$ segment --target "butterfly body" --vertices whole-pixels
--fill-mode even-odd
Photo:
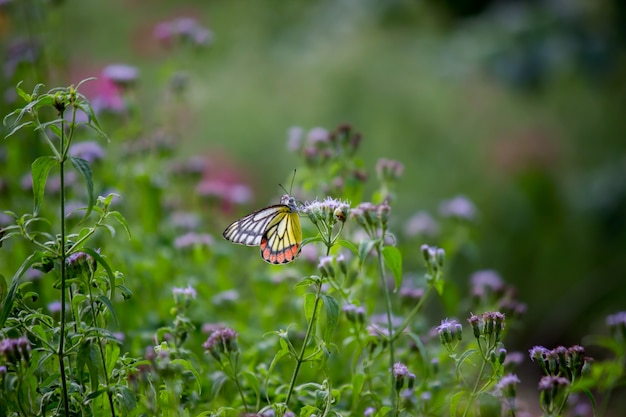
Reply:
[[[281,199],[281,204],[273,205],[254,212],[234,222],[226,228],[223,234],[224,238],[234,243],[250,246],[260,246],[261,256],[267,263],[282,264],[293,261],[299,254],[302,235],[296,200],[288,195],[284,195]]]

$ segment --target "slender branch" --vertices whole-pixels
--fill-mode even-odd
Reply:
[[[112,417],[116,417],[115,411],[112,390],[111,392],[109,377],[106,363],[106,359],[103,345],[101,337],[99,330],[96,334],[97,342],[101,359],[105,382],[107,389],[107,393]],[[92,286],[90,280],[93,279],[94,271],[90,271],[90,278],[87,282],[87,285],[91,307],[93,326],[98,329],[96,312],[96,308],[93,297]]]
[[[61,297],[61,309],[59,346],[58,348],[59,368],[61,380],[64,411],[65,416],[70,417],[67,385],[64,362],[64,346],[65,342],[66,310],[66,262],[67,254],[65,246],[66,236],[65,211],[65,175],[64,171],[65,155],[56,154],[59,155],[60,179],[60,219],[61,223],[60,250]],[[65,137],[64,130],[64,122],[62,119],[61,124],[61,149],[63,149]]]
[[[392,371],[395,361],[394,336],[394,332],[392,320],[392,305],[388,286],[385,278],[384,269],[384,261],[380,247],[380,245],[376,245],[376,251],[380,278],[386,302],[386,307],[387,325],[389,348],[389,369],[391,393],[390,398],[393,410],[396,416],[398,415],[397,403],[394,386],[395,382]]]
[[[318,306],[320,300],[320,296],[322,287],[322,282],[320,279],[317,284],[316,296],[314,304],[313,311],[310,322],[308,324],[307,329],[303,343],[299,354],[296,363],[292,376],[289,387],[285,403],[288,404],[294,389],[299,370],[303,362],[307,346],[314,327],[316,322],[316,318]]]

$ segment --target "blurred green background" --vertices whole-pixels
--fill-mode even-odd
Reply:
[[[119,62],[140,70],[133,98],[142,128],[115,131],[105,148],[113,149],[150,129],[171,125],[180,157],[199,155],[236,166],[240,176],[253,184],[255,207],[276,199],[278,183],[288,179],[296,164],[286,145],[290,126],[334,128],[338,123],[350,123],[363,134],[362,153],[368,170],[382,157],[401,161],[405,168],[393,207],[393,228],[401,240],[407,219],[422,209],[436,217],[441,202],[462,194],[475,204],[478,214],[469,239],[451,265],[450,278],[465,292],[473,270],[494,269],[519,290],[519,298],[528,304],[526,327],[511,335],[513,346],[574,344],[591,331],[601,331],[605,315],[626,308],[626,53],[626,6],[622,0],[522,1],[457,0],[319,1],[147,1],[143,0],[73,1],[20,0],[0,2],[0,33],[4,63],[2,113],[14,108],[14,84],[23,79],[27,92],[39,81],[50,87],[75,83],[89,76],[100,77],[104,67]],[[211,32],[195,45],[173,45],[154,36],[159,22],[190,16]],[[187,88],[177,103],[163,91],[183,73]],[[4,185],[18,181],[24,172],[2,172]],[[84,85],[89,99],[97,94],[98,82]],[[10,149],[3,154],[5,165],[13,158]]]

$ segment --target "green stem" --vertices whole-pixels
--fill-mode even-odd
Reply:
[[[313,311],[311,318],[307,326],[307,330],[305,336],[300,352],[297,359],[296,365],[293,372],[285,402],[288,405],[295,386],[297,375],[298,377],[299,370],[304,360],[306,349],[314,327],[316,322],[316,318],[320,297],[322,287],[322,283],[321,279],[317,282],[316,296]]]
[[[416,305],[407,316],[401,325],[397,328],[395,333],[391,339],[395,340],[401,335],[403,331],[412,321],[414,317],[418,312],[424,303],[432,289],[432,285],[429,285],[421,298]]]
[[[394,335],[392,319],[392,305],[388,286],[385,278],[384,269],[384,261],[381,250],[380,245],[377,245],[376,250],[378,261],[378,268],[386,303],[387,326],[389,347],[389,369],[391,393],[390,398],[392,406],[394,410],[394,415],[398,416],[398,411],[395,390],[395,382],[392,370],[395,362]]]
[[[473,402],[473,401],[477,394],[478,388],[484,372],[486,363],[486,359],[483,357],[481,362],[481,366],[472,391],[470,394],[470,397],[467,405],[464,411],[463,416],[464,417],[466,417]]]
[[[110,388],[110,384],[105,355],[102,341],[99,331],[97,334],[97,342],[101,359],[105,382],[107,389],[107,393],[112,417],[116,417],[113,398],[111,389]],[[94,302],[92,290],[92,286],[88,279],[87,285],[91,307],[93,326],[98,329],[97,321],[96,312],[96,307]],[[94,272],[90,271],[90,276],[92,280]]]
[[[237,387],[240,396],[245,409],[246,413],[249,413],[249,409],[246,403],[244,394],[240,383],[238,377],[238,359],[240,353],[236,352],[234,361],[230,360],[230,354],[229,357],[229,365],[231,368],[231,378],[234,382]]]
[[[60,214],[61,230],[60,243],[61,247],[60,254],[61,295],[60,330],[59,344],[58,348],[59,368],[61,380],[64,411],[65,416],[69,417],[69,403],[64,361],[65,351],[64,353],[66,319],[65,315],[66,307],[66,262],[67,254],[65,246],[66,236],[65,211],[65,175],[64,170],[65,154],[59,155],[60,179]],[[64,122],[62,119],[61,124],[61,147],[63,150],[65,137],[64,132]]]

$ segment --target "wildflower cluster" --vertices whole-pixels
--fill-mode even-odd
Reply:
[[[503,376],[498,382],[496,386],[496,391],[504,400],[509,410],[509,415],[514,417],[517,410],[516,398],[517,390],[517,385],[521,382],[519,378],[514,374],[510,373]]]
[[[367,173],[361,167],[361,162],[355,157],[362,139],[361,134],[353,131],[352,127],[347,124],[341,124],[333,132],[320,127],[314,128],[307,132],[299,127],[291,128],[288,133],[288,146],[289,150],[302,156],[307,167],[314,171],[330,167],[332,177],[327,181],[321,181],[318,192],[333,196],[347,195],[356,196],[360,187],[367,179]]]
[[[427,268],[430,274],[434,274],[440,271],[444,264],[445,258],[445,252],[443,249],[427,245],[425,244],[420,247],[423,256],[426,263]]]
[[[400,362],[396,362],[393,366],[392,370],[393,376],[395,383],[395,388],[398,392],[405,388],[405,387],[410,390],[413,389],[416,377],[415,374],[411,373],[406,365]]]
[[[349,203],[329,197],[321,201],[317,201],[307,202],[302,208],[302,213],[306,215],[319,232],[321,239],[327,247],[332,247],[341,234],[345,223],[351,211]],[[338,224],[339,226],[336,230],[335,225]]]
[[[173,41],[177,41],[184,44],[190,44],[194,46],[205,46],[211,44],[213,39],[213,34],[211,30],[199,24],[194,18],[186,17],[182,17],[171,20],[162,22],[157,25],[154,30],[154,37],[166,47],[170,47]]]
[[[346,317],[350,322],[355,323],[362,325],[366,322],[366,311],[363,306],[359,306],[349,303],[344,305],[342,309]]]
[[[31,345],[27,337],[25,335],[18,338],[7,338],[0,340],[0,358],[3,358],[5,363],[14,365],[18,365],[23,361],[28,362],[30,358]]]
[[[385,202],[379,204],[375,204],[368,202],[364,202],[351,210],[350,217],[353,219],[363,228],[370,238],[378,238],[382,233],[383,237],[388,227],[388,222],[391,209],[389,205]]]
[[[561,414],[567,402],[571,390],[571,386],[580,379],[589,365],[591,359],[584,355],[585,351],[583,346],[575,345],[568,348],[560,346],[550,350],[542,346],[536,346],[529,350],[529,354],[532,361],[537,363],[545,375],[541,379],[538,386],[540,393],[540,399],[541,407],[547,415]]]
[[[470,290],[476,307],[489,308],[495,307],[509,317],[521,317],[526,311],[526,305],[516,299],[516,289],[509,285],[505,284],[502,278],[496,271],[490,270],[480,270],[472,274],[470,278]]]
[[[227,356],[231,353],[237,353],[239,349],[237,340],[238,336],[237,332],[235,330],[226,327],[213,331],[202,346],[206,352],[210,354],[219,362],[221,362],[223,354]]]
[[[89,274],[94,272],[97,267],[97,263],[94,258],[90,255],[82,251],[78,251],[71,254],[66,258],[66,263],[68,267],[68,272],[74,276],[78,276],[83,273]]]
[[[378,201],[385,201],[389,202],[395,200],[395,196],[392,190],[394,185],[401,177],[404,171],[404,165],[398,161],[384,158],[378,160],[376,167],[377,176],[380,183],[380,190],[377,191],[375,199]]]
[[[529,354],[532,361],[537,363],[543,372],[549,376],[560,376],[565,377],[571,384],[582,376],[584,370],[589,364],[590,358],[585,356],[585,348],[579,345],[575,345],[570,347],[559,346],[550,350],[542,346],[536,346],[529,350]]]
[[[459,343],[462,339],[462,325],[455,320],[451,320],[445,319],[441,323],[436,329],[438,333],[440,340],[442,344],[447,350],[451,352],[455,350]]]

